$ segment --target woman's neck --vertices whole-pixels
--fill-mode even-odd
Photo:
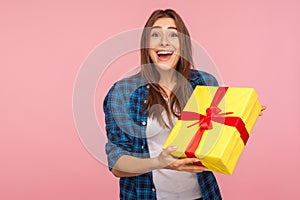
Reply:
[[[165,91],[168,98],[169,97],[176,83],[177,78],[176,74],[176,70],[170,69],[172,70],[162,70],[158,73],[160,73],[160,79],[158,83]]]

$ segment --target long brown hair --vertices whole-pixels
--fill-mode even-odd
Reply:
[[[188,86],[188,82],[190,78],[190,70],[193,65],[192,62],[192,56],[191,41],[189,33],[182,19],[174,10],[170,9],[164,10],[157,10],[152,13],[145,25],[144,28],[141,39],[141,46],[140,50],[141,54],[141,71],[143,75],[150,85],[149,91],[147,99],[147,107],[149,111],[149,116],[158,120],[159,124],[165,127],[168,127],[167,123],[163,120],[162,113],[164,110],[166,111],[169,123],[171,126],[173,124],[171,118],[172,114],[178,117],[183,108],[186,103],[191,92],[190,88]],[[176,69],[177,73],[177,79],[176,84],[173,89],[169,101],[170,105],[167,104],[161,93],[161,91],[166,94],[163,89],[158,83],[160,76],[154,64],[150,57],[148,49],[150,34],[150,27],[152,27],[155,21],[160,18],[172,18],[175,22],[176,27],[179,34],[178,36],[180,47],[180,57],[177,64]],[[162,106],[153,106],[157,104]]]

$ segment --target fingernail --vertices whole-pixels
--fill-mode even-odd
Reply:
[[[177,149],[177,146],[171,146],[172,149]]]
[[[199,162],[200,160],[196,158],[195,161],[195,162]]]

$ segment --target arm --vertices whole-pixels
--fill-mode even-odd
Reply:
[[[139,158],[132,156],[124,155],[118,159],[112,170],[112,173],[117,177],[126,177],[137,176],[159,168],[160,168],[159,163],[156,158]]]
[[[118,159],[111,172],[117,177],[128,177],[140,175],[156,169],[168,169],[180,171],[195,172],[201,172],[206,170],[206,168],[201,166],[195,165],[192,163],[200,161],[196,158],[190,158],[178,159],[174,158],[171,154],[172,151],[176,150],[176,147],[168,147],[160,153],[159,157],[151,158],[139,158],[125,155]]]

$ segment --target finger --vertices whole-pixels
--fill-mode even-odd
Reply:
[[[262,106],[261,109],[259,116],[262,116],[263,114],[262,110],[263,111],[266,110],[267,107],[266,106]]]
[[[185,165],[189,164],[193,164],[200,161],[198,158],[184,158],[186,159],[182,159],[184,164],[187,164]]]
[[[177,146],[169,146],[164,150],[163,151],[164,156],[171,155],[171,153],[177,149]]]
[[[189,164],[191,165],[183,165],[178,168],[178,170],[182,171],[195,172],[199,172],[208,171],[208,170],[207,168],[202,166],[193,165]]]
[[[180,159],[176,160],[176,161],[175,165],[179,167],[181,166],[188,165],[194,165],[194,163],[199,162],[199,159],[195,158],[182,158],[184,159]]]

